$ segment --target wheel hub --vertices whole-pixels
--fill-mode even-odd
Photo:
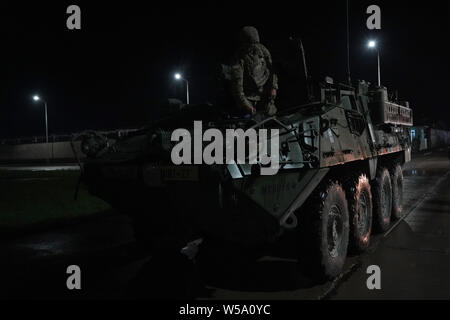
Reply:
[[[389,213],[390,207],[388,202],[387,201],[389,198],[389,188],[385,185],[387,184],[383,184],[381,195],[382,213],[383,218],[387,219],[388,217],[389,219]]]
[[[327,231],[328,233],[328,250],[330,255],[334,258],[338,256],[340,248],[342,238],[343,226],[341,211],[337,205],[333,205],[329,211]]]
[[[358,227],[361,232],[362,235],[366,235],[369,230],[369,198],[368,194],[365,191],[361,193],[360,198],[358,204],[358,213],[357,211],[358,219]]]

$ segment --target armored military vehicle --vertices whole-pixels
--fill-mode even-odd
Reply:
[[[180,252],[190,242],[201,239],[200,252],[210,244],[219,243],[252,253],[276,241],[286,232],[296,233],[299,261],[305,271],[317,276],[331,278],[340,273],[349,250],[360,252],[368,248],[372,231],[383,232],[389,228],[391,220],[401,218],[403,185],[402,165],[411,159],[410,130],[413,115],[408,102],[389,102],[387,89],[359,81],[353,85],[335,83],[328,77],[321,81],[307,81],[308,97],[304,104],[280,110],[277,115],[258,121],[252,118],[229,118],[211,104],[184,106],[169,116],[123,137],[108,138],[100,133],[91,133],[76,137],[82,140],[82,150],[88,156],[82,167],[82,181],[88,186],[90,191],[133,219],[136,238],[153,252],[168,250]],[[276,175],[261,175],[261,164],[240,164],[236,162],[224,164],[174,165],[171,159],[171,151],[175,144],[171,140],[172,132],[181,127],[192,131],[194,120],[202,120],[204,130],[214,128],[223,131],[229,129],[267,128],[279,130],[279,151],[280,164]]]

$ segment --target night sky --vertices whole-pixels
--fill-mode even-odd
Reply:
[[[185,99],[184,84],[173,79],[174,71],[181,71],[190,82],[191,102],[214,101],[214,81],[217,65],[228,60],[236,48],[236,35],[241,26],[252,25],[258,28],[262,42],[273,52],[278,41],[293,36],[301,37],[305,46],[310,72],[316,77],[331,76],[336,80],[344,82],[346,78],[346,29],[345,0],[332,1],[288,1],[254,2],[253,7],[243,1],[222,3],[186,1],[182,3],[169,1],[121,2],[98,2],[13,2],[0,4],[1,61],[0,120],[0,138],[44,135],[43,107],[30,99],[37,92],[48,101],[50,134],[70,133],[85,129],[109,129],[141,126],[152,119],[157,102],[169,98]],[[449,80],[450,74],[449,59],[450,55],[448,17],[450,2],[438,1],[417,2],[407,1],[362,1],[350,0],[351,30],[351,66],[353,79],[363,79],[376,83],[376,53],[366,48],[368,39],[378,39],[381,51],[382,84],[391,89],[398,89],[400,97],[409,101],[414,110],[416,123],[441,121],[450,126]],[[366,28],[366,7],[377,3],[382,9],[382,30],[372,32]],[[80,5],[82,14],[82,30],[66,29],[66,7],[71,4]]]

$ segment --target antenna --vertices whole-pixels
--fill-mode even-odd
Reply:
[[[312,89],[310,81],[310,76],[308,73],[308,71],[306,59],[305,52],[302,41],[300,38],[295,38],[291,37],[289,38],[291,41],[295,41],[298,45],[299,50],[300,48],[301,54],[301,61],[303,65],[303,69],[306,82],[307,96],[308,101],[313,101],[314,97],[313,89]]]
[[[301,60],[305,77],[305,80],[308,80],[309,78],[307,66],[305,54],[305,52],[302,41],[300,38],[297,38],[289,37],[289,40],[292,41],[297,42],[299,48],[301,53]]]
[[[308,80],[308,71],[306,61],[305,53],[302,41],[299,38],[299,43],[302,55],[303,67],[304,67],[305,79]]]
[[[349,14],[349,0],[346,0],[346,10],[347,28],[347,73],[348,81],[349,85],[351,85],[351,81],[350,62],[350,33]]]

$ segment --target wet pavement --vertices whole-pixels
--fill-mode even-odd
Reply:
[[[406,217],[396,223],[395,227],[385,234],[374,252],[363,256],[361,260],[361,266],[346,282],[342,283],[333,298],[341,299],[450,299],[450,173],[449,160],[432,158],[429,162],[422,162],[416,167],[405,172],[405,194],[407,203],[411,203],[414,207],[409,210]],[[368,276],[366,268],[371,265],[376,265],[380,267],[381,275],[381,290],[368,290],[366,284]],[[429,183],[435,181],[434,185]]]
[[[413,162],[404,168],[404,218],[394,223],[388,232],[373,237],[372,245],[366,254],[348,257],[343,273],[333,281],[317,283],[303,275],[298,269],[296,261],[286,249],[290,240],[288,236],[273,250],[274,254],[266,257],[253,264],[236,269],[216,270],[208,273],[209,277],[197,272],[207,285],[196,291],[195,297],[199,299],[425,299],[450,299],[450,161],[445,152],[434,152],[430,154],[416,156]],[[180,290],[175,280],[181,269],[177,263],[165,270],[158,268],[150,257],[135,244],[129,219],[121,215],[110,215],[49,231],[3,239],[0,245],[0,298],[65,299],[110,299],[158,297],[162,284],[168,292]],[[79,265],[82,273],[82,291],[69,291],[66,286],[67,268],[71,265]],[[381,290],[369,290],[366,284],[368,277],[367,266],[378,265],[381,272]],[[159,277],[159,287],[154,284]]]

